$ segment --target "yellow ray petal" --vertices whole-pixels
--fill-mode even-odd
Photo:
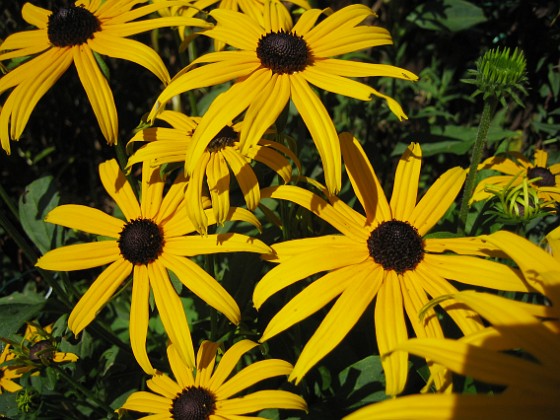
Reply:
[[[159,168],[150,167],[150,165],[145,162],[142,168],[142,190],[141,211],[142,217],[152,220],[156,218],[158,212],[162,201],[162,196],[164,187],[164,183],[160,175]]]
[[[101,266],[115,261],[121,259],[119,247],[117,241],[104,241],[70,245],[54,249],[48,252],[38,259],[36,266],[47,270],[64,271],[68,271],[81,270]]]
[[[319,236],[292,240],[276,243],[271,246],[274,252],[274,256],[266,257],[268,261],[281,262],[293,256],[303,253],[310,252],[314,250],[318,253],[320,253],[322,248],[327,249],[333,246],[337,246],[345,245],[351,247],[356,246],[356,242],[342,235],[322,235],[324,236]]]
[[[104,162],[99,165],[99,170],[100,178],[105,189],[117,204],[127,219],[129,221],[141,217],[141,212],[139,203],[131,187],[126,178],[120,169],[115,159],[112,159]]]
[[[267,166],[279,175],[286,184],[290,181],[292,172],[292,167],[287,159],[271,147],[265,147],[257,145],[249,149],[247,155],[246,153],[247,158],[257,161]]]
[[[148,328],[149,314],[149,303],[150,287],[147,266],[143,265],[134,266],[134,268],[129,328],[130,330],[130,341],[132,350],[137,362],[146,373],[152,375],[156,372],[151,363],[148,357],[146,347],[146,340]]]
[[[318,87],[323,90],[331,92],[364,101],[369,101],[372,94],[372,89],[368,86],[362,83],[343,77],[329,73],[323,72],[316,66],[309,66],[302,73],[303,77],[311,84]]]
[[[363,271],[362,263],[357,265],[347,266],[330,272],[308,285],[279,310],[267,325],[260,340],[262,342],[266,341],[271,338],[312,315],[322,308],[339,295],[355,281],[355,276]]]
[[[222,150],[223,155],[225,158],[234,175],[242,192],[248,209],[253,210],[257,207],[260,200],[260,190],[257,178],[249,162],[236,150],[230,147],[227,147]]]
[[[90,48],[86,43],[78,46],[72,47],[72,51],[75,65],[81,82],[85,90],[101,130],[109,145],[116,144],[118,137],[118,118],[113,95],[107,80],[101,72]]]
[[[374,224],[383,221],[388,221],[393,218],[392,213],[384,192],[372,167],[363,149],[358,140],[349,133],[345,132],[340,134],[340,142],[346,170],[352,184],[354,192],[365,210],[368,224]]]
[[[312,336],[306,344],[295,365],[293,371],[290,375],[289,380],[295,380],[296,385],[307,372],[336,347],[356,324],[376,295],[382,284],[382,277],[379,272],[372,273],[372,264],[359,264],[352,281],[336,301]]]
[[[244,339],[236,343],[224,353],[210,380],[209,380],[207,384],[210,389],[217,393],[221,386],[224,383],[231,373],[236,367],[243,354],[258,346],[259,344],[248,339]],[[219,398],[227,398],[230,396],[222,397]]]
[[[478,170],[487,169],[491,169],[510,175],[515,175],[521,173],[519,172],[533,166],[532,164],[523,154],[515,152],[509,152],[508,157],[504,156],[491,156],[479,165]]]
[[[547,168],[548,153],[545,151],[541,149],[536,149],[534,155],[534,165],[537,166],[544,168]]]
[[[166,413],[167,417],[172,407],[172,402],[167,398],[144,391],[139,391],[130,395],[122,407],[124,409],[142,412],[145,413]]]
[[[230,201],[229,197],[230,189],[230,176],[229,169],[223,154],[220,152],[210,153],[210,159],[206,171],[208,185],[215,217],[218,224],[222,224],[225,222],[230,206]]]
[[[175,345],[180,356],[188,367],[194,367],[194,350],[189,328],[186,317],[184,308],[180,299],[175,290],[171,284],[166,268],[166,264],[163,260],[163,255],[153,263],[148,265],[148,274],[154,297],[155,303],[161,318],[163,326],[171,341]]]
[[[190,26],[204,28],[212,28],[211,24],[200,19],[185,17],[163,17],[161,18],[154,18],[141,21],[107,25],[102,29],[104,32],[117,37],[126,37],[159,28],[163,28],[173,26]]]
[[[123,38],[102,31],[96,33],[94,38],[87,41],[91,49],[100,54],[133,62],[142,66],[158,77],[163,83],[168,84],[171,78],[168,71],[160,57],[153,49],[137,41]]]
[[[454,255],[425,254],[424,259],[427,266],[436,273],[447,279],[458,281],[467,284],[506,291],[515,291],[526,292],[533,291],[524,279],[519,271],[500,263],[475,257]]]
[[[165,254],[159,257],[164,265],[176,275],[185,286],[209,305],[221,312],[234,324],[238,324],[241,317],[238,305],[228,292],[212,277],[196,264],[188,259]]]
[[[412,81],[418,80],[418,76],[407,70],[394,66],[383,64],[377,64],[338,59],[323,59],[315,61],[315,65],[319,67],[323,72],[346,77],[389,77]]]
[[[197,371],[195,379],[195,386],[201,386],[206,387],[211,377],[216,361],[216,353],[219,347],[219,343],[206,340],[201,343],[197,354],[196,367]]]
[[[107,302],[121,284],[130,274],[132,270],[132,264],[121,258],[110,265],[100,274],[87,291],[78,302],[70,314],[68,321],[68,325],[74,334],[78,334],[94,320],[98,312]]]
[[[176,232],[167,225],[177,218],[183,220],[184,220],[184,214],[176,211],[185,200],[185,190],[187,182],[182,173],[176,178],[163,198],[157,214],[155,220],[159,225],[163,225],[165,237],[177,235],[177,236],[187,232]]]
[[[490,395],[457,395],[423,394],[407,396],[396,399],[384,401],[366,406],[345,417],[344,420],[405,420],[417,418],[424,418],[434,420],[469,420],[473,419],[488,420],[503,418],[540,418],[545,419],[554,417],[559,409],[558,399],[553,400],[549,398],[528,395],[522,398]]]
[[[240,252],[269,253],[273,251],[265,244],[259,240],[242,234],[232,233],[224,233],[205,236],[185,236],[170,238],[166,241],[164,252],[178,256],[193,256],[205,254],[209,254],[231,252]]]
[[[384,272],[381,286],[378,292],[374,317],[378,347],[382,358],[381,360],[386,380],[386,395],[396,395],[402,392],[406,383],[408,370],[408,358],[406,353],[396,353],[387,355],[388,351],[394,349],[396,345],[400,344],[408,339],[408,334],[404,314],[402,293],[397,275],[394,271]],[[387,328],[386,325],[391,325],[391,328]]]
[[[204,211],[202,199],[202,190],[204,179],[205,169],[209,162],[211,157],[209,152],[205,151],[197,163],[187,186],[185,194],[185,199],[188,204],[186,207],[186,212],[188,217],[197,231],[202,235],[206,234],[209,223],[207,215]]]
[[[320,9],[309,9],[304,12],[297,21],[295,25],[292,29],[292,33],[305,38],[308,32],[314,28],[317,20],[321,15],[324,11]]]
[[[420,236],[424,236],[444,215],[454,201],[462,187],[466,176],[466,171],[458,166],[447,171],[436,180],[424,195],[412,212],[408,221],[417,228]]]
[[[497,246],[488,242],[485,237],[454,237],[450,238],[424,238],[424,250],[429,253],[438,253],[453,252],[458,254],[497,257],[505,258],[506,254]]]
[[[45,221],[51,223],[106,237],[118,238],[121,231],[124,226],[125,222],[107,214],[97,209],[81,205],[73,205],[61,205],[50,211],[45,218]]]
[[[345,244],[341,246],[334,245],[328,248],[316,249],[309,252],[300,254],[292,257],[268,272],[259,282],[254,289],[253,298],[254,305],[258,309],[271,296],[280,290],[292,284],[313,274],[361,263],[369,258],[369,254],[366,249],[358,246],[352,247]],[[321,258],[315,258],[320,250]]]
[[[325,180],[328,189],[331,194],[337,194],[341,187],[341,167],[340,146],[334,125],[327,111],[319,98],[309,85],[302,74],[298,73],[290,75],[292,94],[291,98],[298,111],[302,117],[316,146],[322,161]]]
[[[419,143],[411,143],[400,159],[396,170],[390,204],[392,211],[393,217],[398,220],[408,220],[416,205],[419,178],[422,161],[422,151]]]
[[[307,410],[307,406],[304,400],[299,396],[290,392],[281,390],[264,390],[257,391],[248,395],[238,398],[217,402],[217,409],[218,413],[222,414],[228,419],[233,419],[232,414],[242,414],[254,412],[268,408]]]
[[[44,30],[46,30],[48,25],[48,19],[52,12],[52,11],[36,6],[30,3],[26,2],[22,8],[22,16],[25,21],[32,25]]]
[[[173,400],[176,396],[184,390],[181,387],[166,375],[165,374],[157,373],[151,379],[146,382],[150,390],[165,397],[170,400]]]
[[[364,244],[369,236],[369,231],[367,231],[361,226],[357,226],[351,221],[335,209],[323,199],[309,191],[299,187],[298,186],[277,186],[261,189],[261,198],[274,198],[287,200],[295,203],[309,210],[330,224],[335,228],[345,235],[359,243]]]
[[[188,386],[193,386],[194,382],[193,369],[188,367],[185,363],[181,358],[174,345],[170,344],[167,349],[167,354],[170,366],[174,376],[178,383],[182,390]]]
[[[515,186],[519,185],[522,181],[525,169],[521,169],[517,175],[493,176],[484,179],[479,182],[476,186],[470,201],[471,203],[489,199],[495,195],[490,191],[498,189],[498,187]]]
[[[377,46],[390,45],[393,43],[391,36],[387,30],[383,28],[374,26],[360,26],[340,30],[336,30],[324,37],[315,41],[313,45],[313,54],[317,57],[332,57]]]
[[[264,3],[263,17],[264,29],[267,33],[272,32],[278,32],[281,30],[289,31],[293,25],[290,15],[287,11],[286,7],[280,2],[274,1]]]
[[[290,75],[286,74],[281,75],[277,74],[272,74],[269,80],[260,93],[260,96],[256,98],[249,106],[244,119],[243,128],[240,134],[240,147],[243,154],[253,146],[257,144],[266,130],[273,125],[289,100],[291,91],[290,86]]]
[[[257,46],[258,40],[265,31],[254,20],[245,14],[219,8],[212,11],[210,14],[218,23],[215,29],[208,31],[209,36],[223,41],[236,48],[243,50],[250,50],[255,51]]]
[[[2,52],[0,55],[0,61],[8,60],[14,58],[34,55],[51,47],[46,31],[42,30],[32,30],[28,31],[15,33],[7,37],[0,46]]]

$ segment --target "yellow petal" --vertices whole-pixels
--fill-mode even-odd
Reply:
[[[260,200],[260,190],[257,178],[249,162],[236,150],[230,147],[227,147],[222,150],[223,155],[232,171],[242,192],[248,209],[253,210],[256,208]]]
[[[49,16],[52,14],[52,11],[36,6],[28,2],[23,5],[22,12],[22,16],[24,20],[30,24],[39,28],[45,30],[47,29]]]
[[[400,159],[396,170],[390,204],[394,218],[401,221],[408,220],[416,205],[419,178],[422,161],[422,151],[419,143],[411,143]]]
[[[239,341],[226,351],[222,357],[219,364],[215,370],[211,378],[207,384],[210,389],[216,392],[229,376],[236,367],[243,354],[258,346],[258,343],[252,341],[247,339]],[[223,396],[220,398],[229,398]]]
[[[167,349],[167,354],[169,363],[174,376],[178,383],[181,389],[183,389],[189,386],[193,386],[194,384],[193,367],[189,368],[186,364],[182,359],[177,351],[175,346],[171,344]]]
[[[49,212],[45,218],[45,221],[51,223],[106,237],[118,238],[124,226],[125,222],[107,214],[97,209],[81,205],[73,205],[72,204],[59,206]]]
[[[132,264],[125,260],[120,258],[108,267],[100,274],[87,291],[78,302],[70,314],[68,321],[68,325],[74,334],[78,334],[94,320],[99,310],[104,306],[121,284],[130,274],[132,270]]]
[[[231,252],[242,252],[269,253],[273,251],[265,244],[259,240],[242,234],[232,233],[219,234],[209,235],[205,237],[201,236],[185,236],[173,238],[169,238],[166,242],[164,252],[179,256],[194,256],[198,255]]]
[[[68,271],[81,270],[101,266],[115,261],[121,259],[119,247],[116,241],[107,240],[96,242],[70,245],[54,249],[48,252],[38,259],[36,266],[47,270],[62,271]]]
[[[238,398],[217,402],[217,413],[222,414],[229,419],[233,419],[232,415],[250,413],[269,408],[274,408],[298,410],[307,410],[307,406],[304,400],[299,396],[290,392],[281,390],[264,390],[257,391],[248,395]]]
[[[147,354],[146,345],[146,340],[148,328],[149,314],[149,304],[150,286],[147,267],[143,265],[134,266],[134,278],[132,288],[132,292],[129,327],[130,331],[130,341],[133,353],[140,367],[148,374],[154,375],[155,371],[150,362]]]
[[[185,200],[190,204],[186,206],[186,212],[188,217],[198,232],[202,235],[206,235],[209,222],[203,207],[202,189],[204,180],[205,169],[210,160],[210,152],[205,152],[201,157],[197,163],[187,186],[185,196]]]
[[[142,168],[142,188],[141,211],[142,217],[152,220],[156,218],[162,202],[162,196],[164,188],[164,183],[160,175],[159,168],[151,167],[145,162]]]
[[[99,166],[99,170],[100,178],[105,189],[117,204],[125,216],[128,221],[141,217],[141,212],[139,203],[132,189],[125,176],[120,169],[115,159],[114,159],[103,162]]]
[[[122,407],[124,409],[142,412],[145,413],[166,413],[168,416],[172,406],[172,402],[170,399],[144,391],[139,391],[130,395]]]
[[[146,382],[150,390],[165,397],[170,400],[174,400],[177,396],[177,395],[183,391],[181,387],[166,375],[160,373],[154,375],[151,379]]]

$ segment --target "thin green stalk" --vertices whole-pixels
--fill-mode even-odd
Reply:
[[[465,184],[459,215],[460,219],[464,224],[466,223],[469,207],[469,202],[474,191],[478,166],[481,161],[486,144],[488,131],[497,103],[497,99],[491,95],[485,100],[476,138],[471,155],[471,160],[469,170]]]
[[[90,390],[75,380],[65,372],[62,368],[55,364],[54,366],[56,369],[59,376],[63,378],[74,389],[78,391],[83,394],[86,399],[90,401],[87,402],[93,402],[100,410],[106,414],[108,418],[113,418],[115,415],[114,411],[103,402],[96,397]]]

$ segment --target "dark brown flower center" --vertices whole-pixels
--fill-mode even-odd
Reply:
[[[527,170],[527,176],[529,180],[539,178],[538,180],[534,181],[534,184],[541,187],[548,186],[554,186],[556,185],[555,181],[555,177],[548,168],[540,167],[541,166],[536,166]]]
[[[207,150],[211,153],[219,151],[228,146],[232,146],[238,139],[238,134],[233,128],[229,126],[224,126],[216,135],[210,142],[207,147]]]
[[[32,345],[29,349],[29,359],[33,361],[52,361],[54,357],[55,353],[55,349],[52,344],[50,340],[41,340]]]
[[[48,20],[47,31],[49,40],[55,47],[68,47],[83,44],[89,39],[93,38],[93,34],[100,30],[100,23],[96,16],[84,7],[72,5],[73,6],[59,8],[53,11]]]
[[[176,420],[207,420],[210,415],[214,414],[216,407],[216,397],[210,390],[200,387],[191,386],[186,388],[173,399],[171,410],[172,418]]]
[[[134,265],[146,265],[156,260],[163,250],[164,240],[163,234],[159,226],[151,220],[147,219],[139,218],[125,224],[121,232],[118,241],[119,248],[123,257]]]
[[[370,254],[376,263],[382,265],[385,270],[393,270],[400,274],[406,271],[414,269],[422,260],[424,255],[423,241],[415,227],[406,222],[395,220],[383,222],[376,228],[371,233],[367,243]]]
[[[290,74],[304,70],[311,60],[309,49],[303,37],[298,36],[294,33],[281,31],[277,32],[271,32],[262,36],[258,43],[256,53],[261,62],[264,67],[271,69],[273,73],[280,74]]]

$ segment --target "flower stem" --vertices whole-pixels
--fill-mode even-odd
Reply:
[[[487,135],[494,112],[497,104],[497,100],[493,95],[485,99],[476,139],[473,148],[471,156],[471,160],[468,174],[466,179],[464,192],[463,193],[459,215],[461,221],[466,224],[469,207],[469,202],[474,190],[478,166],[482,158],[487,139]]]

